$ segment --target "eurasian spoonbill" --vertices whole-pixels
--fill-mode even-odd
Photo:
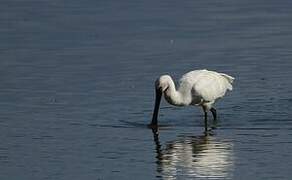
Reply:
[[[216,109],[212,106],[218,98],[222,98],[225,94],[227,90],[232,90],[232,85],[234,78],[226,74],[207,70],[197,70],[191,71],[183,75],[180,80],[180,84],[178,89],[176,91],[175,85],[172,79],[169,75],[163,75],[158,78],[155,83],[156,97],[154,110],[151,124],[148,126],[153,127],[157,127],[158,119],[157,121],[159,109],[162,94],[163,94],[167,102],[175,106],[186,106],[191,105],[202,106],[204,113],[205,127],[205,131],[207,131],[207,114],[208,110],[210,110],[215,121],[217,117]]]

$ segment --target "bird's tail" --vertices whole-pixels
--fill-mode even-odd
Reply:
[[[222,73],[219,74],[221,75],[231,84],[232,84],[235,78],[226,74]]]
[[[229,85],[228,89],[231,90],[233,89],[232,84],[235,78],[226,74],[222,73],[219,74],[222,76],[228,81]]]

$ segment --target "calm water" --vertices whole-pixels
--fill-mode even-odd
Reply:
[[[283,0],[243,0],[239,1],[227,0],[215,1],[211,0],[175,1],[121,1],[89,0],[83,1],[69,0],[1,0],[0,15],[0,179],[18,180],[61,179],[95,179],[99,180],[110,179],[254,179],[291,179],[292,171],[292,35],[292,2]],[[224,72],[235,77],[234,90],[216,105],[219,115],[219,120],[216,124],[210,121],[211,125],[217,127],[210,136],[204,136],[202,109],[191,107],[181,108],[173,107],[163,102],[161,112],[160,123],[166,126],[160,129],[158,136],[145,127],[151,119],[154,101],[154,81],[161,74],[170,74],[176,79],[189,70],[202,68]]]

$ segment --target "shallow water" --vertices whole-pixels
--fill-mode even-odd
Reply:
[[[0,179],[157,179],[290,179],[292,163],[292,122],[291,118],[292,90],[292,18],[291,3],[287,1],[233,1],[229,0],[217,1],[112,1],[99,1],[87,0],[82,2],[61,0],[27,1],[14,0],[10,1],[2,0],[0,8],[0,149]],[[183,108],[173,107],[163,101],[159,120],[162,125],[158,136],[146,127],[151,118],[154,101],[154,81],[160,74],[170,74],[175,80],[189,70],[205,68],[229,74],[236,78],[233,91],[216,104],[219,118],[218,122],[210,121],[210,125],[216,127],[209,136],[204,136],[202,109],[190,107]]]

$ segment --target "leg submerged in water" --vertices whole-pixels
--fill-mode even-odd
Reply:
[[[207,116],[208,116],[207,112],[207,108],[203,106],[204,115],[204,119],[205,131],[206,133],[208,130],[208,123]]]
[[[213,116],[214,120],[217,120],[217,113],[216,109],[212,107],[210,110]]]

